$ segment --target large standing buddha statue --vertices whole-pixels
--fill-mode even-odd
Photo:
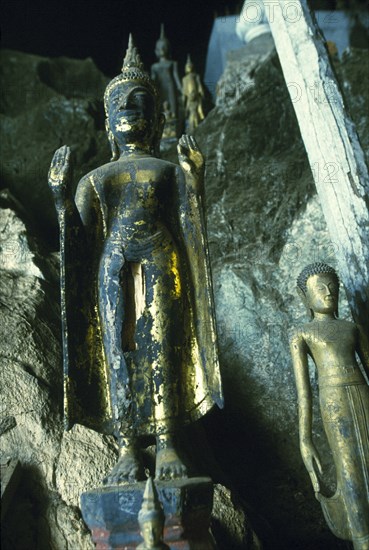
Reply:
[[[49,184],[53,193],[60,222],[62,314],[65,384],[65,414],[67,430],[77,422],[105,433],[114,433],[119,443],[120,459],[106,480],[112,484],[141,478],[140,443],[144,436],[154,436],[156,440],[156,478],[165,479],[186,476],[186,468],[177,450],[175,436],[181,426],[202,416],[215,404],[222,405],[211,280],[203,208],[204,160],[192,136],[183,136],[178,143],[179,166],[156,157],[165,119],[161,111],[159,95],[154,83],[144,69],[131,36],[121,73],[108,84],[104,98],[107,131],[112,151],[111,161],[85,175],[78,184],[75,198],[71,191],[70,149],[64,146],[55,153],[49,173]]]

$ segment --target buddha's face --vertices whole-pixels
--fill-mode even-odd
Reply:
[[[309,277],[306,284],[307,288],[306,295],[307,306],[315,313],[333,313],[337,311],[338,303],[338,297],[339,289],[337,279],[333,274],[327,273],[320,274],[316,274]]]
[[[192,72],[194,68],[192,63],[187,63],[185,66],[185,73],[188,74]]]
[[[161,537],[162,529],[158,522],[146,521],[141,526],[141,533],[144,540],[146,547],[150,548],[154,546],[158,546],[161,542]]]
[[[131,82],[124,82],[113,89],[109,97],[108,112],[108,119],[110,128],[118,145],[130,143],[150,143],[156,127],[156,110],[155,99],[150,90],[143,86],[135,84]]]
[[[158,40],[156,44],[155,51],[156,57],[157,55],[158,59],[163,58],[167,58],[169,54],[169,48],[168,44],[166,40]]]

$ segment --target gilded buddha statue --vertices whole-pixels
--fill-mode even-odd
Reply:
[[[185,67],[185,75],[182,80],[182,87],[183,101],[185,109],[185,114],[187,122],[187,132],[192,133],[199,124],[205,117],[203,110],[203,106],[204,90],[199,75],[195,72],[193,64],[189,55],[188,55]]]
[[[356,550],[369,550],[369,386],[364,374],[369,375],[369,345],[365,334],[358,325],[338,318],[339,279],[334,269],[323,263],[307,265],[298,278],[298,290],[311,315],[311,321],[295,331],[291,340],[291,351],[298,395],[300,446],[302,457],[311,479],[317,499],[321,503],[326,520],[331,530],[337,537],[352,541]],[[312,438],[312,395],[308,367],[308,355],[313,359],[318,373],[320,412],[336,469],[337,485],[335,494],[330,498],[321,494],[317,470],[322,473],[320,458]],[[363,369],[357,364],[356,353],[360,358]]]
[[[157,88],[144,69],[131,36],[121,73],[108,84],[104,97],[106,128],[112,152],[111,161],[85,175],[78,184],[74,198],[71,191],[72,174],[69,148],[64,146],[55,153],[49,172],[49,184],[54,196],[60,226],[62,318],[65,384],[65,416],[67,430],[75,423],[81,423],[100,432],[115,435],[119,445],[119,461],[105,482],[111,485],[143,479],[140,450],[147,435],[156,438],[156,478],[167,479],[186,476],[186,467],[178,453],[175,437],[181,426],[202,416],[215,404],[222,405],[210,271],[203,210],[204,159],[192,136],[183,136],[178,143],[179,166],[156,157],[165,121]]]

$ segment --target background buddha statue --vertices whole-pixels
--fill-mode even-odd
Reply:
[[[326,520],[333,533],[340,538],[353,541],[354,549],[369,549],[369,386],[364,374],[369,375],[369,347],[367,339],[361,328],[354,323],[338,319],[338,305],[339,279],[334,269],[323,263],[315,263],[307,266],[301,273],[297,282],[299,292],[311,315],[311,321],[295,331],[291,340],[291,351],[298,395],[300,446],[302,457],[311,479],[317,499],[321,503]],[[322,473],[321,462],[312,438],[312,401],[308,365],[308,355],[313,359],[318,373],[320,410],[326,435],[332,452],[337,478],[336,492],[331,498],[321,494],[317,470]],[[359,368],[356,358],[356,353],[361,360],[363,371]]]
[[[210,272],[202,204],[204,161],[195,141],[189,136],[182,137],[178,146],[180,166],[155,158],[165,122],[158,91],[144,68],[131,37],[121,73],[108,84],[104,98],[107,131],[112,151],[112,160],[84,176],[78,184],[75,199],[71,191],[70,149],[65,146],[56,152],[50,168],[49,181],[59,217],[61,241],[61,273],[66,419],[67,428],[78,422],[104,433],[113,433],[118,441],[120,452],[119,461],[105,482],[112,484],[143,478],[140,457],[141,444],[149,436],[156,438],[156,477],[164,479],[186,476],[186,468],[176,449],[175,436],[181,426],[202,416],[216,403],[222,406]]]
[[[161,103],[168,102],[169,110],[173,115],[177,121],[176,126],[178,136],[181,132],[182,120],[183,119],[181,101],[182,93],[182,89],[178,71],[177,62],[171,59],[170,49],[170,45],[168,40],[164,33],[164,26],[162,23],[160,37],[156,43],[155,51],[158,61],[151,66],[151,76],[158,90]]]
[[[194,66],[189,55],[188,55],[185,67],[185,75],[182,80],[182,91],[184,100],[185,114],[187,122],[187,132],[192,133],[198,125],[205,117],[203,110],[203,106],[204,90],[199,75],[194,70]]]

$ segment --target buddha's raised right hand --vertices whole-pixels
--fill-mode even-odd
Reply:
[[[70,149],[68,146],[64,145],[55,152],[51,163],[48,175],[48,180],[49,186],[52,192],[57,205],[62,203],[65,201],[67,188],[69,183],[71,174],[70,155]]]
[[[193,136],[183,134],[179,141],[177,147],[178,157],[180,165],[185,174],[186,178],[193,179],[198,184],[203,183],[205,167],[204,158],[196,141]]]

